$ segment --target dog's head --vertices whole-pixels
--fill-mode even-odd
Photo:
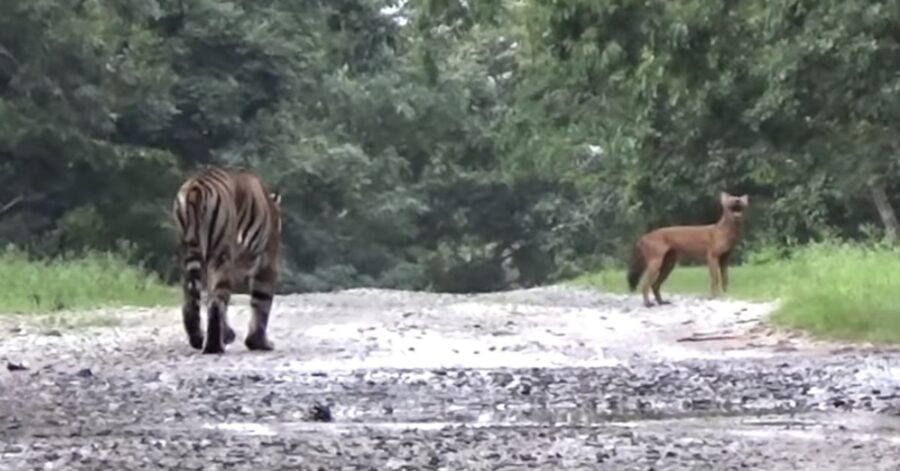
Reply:
[[[721,192],[720,197],[720,202],[725,213],[731,217],[740,220],[744,218],[747,209],[749,205],[749,195],[736,196],[729,194],[726,192]]]

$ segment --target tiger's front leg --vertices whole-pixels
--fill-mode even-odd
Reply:
[[[271,351],[275,348],[272,341],[268,339],[267,332],[268,322],[273,300],[276,277],[276,268],[270,264],[264,264],[253,275],[250,283],[252,316],[245,341],[246,348],[253,350]]]

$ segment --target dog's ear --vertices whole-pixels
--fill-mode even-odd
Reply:
[[[740,199],[744,206],[748,206],[749,204],[749,195],[747,194],[745,194],[741,196]]]
[[[732,197],[731,195],[724,191],[720,191],[720,203],[723,207],[727,205],[729,201]]]

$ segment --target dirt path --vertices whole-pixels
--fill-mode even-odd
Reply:
[[[54,331],[33,322],[4,321],[0,335],[0,359],[29,368],[25,371],[0,371],[0,469],[615,469],[837,469],[899,469],[900,457],[900,354],[823,346],[770,330],[759,322],[772,305],[676,298],[671,306],[644,310],[636,298],[557,287],[488,295],[460,296],[369,290],[277,297],[272,329],[276,352],[252,353],[236,342],[224,356],[203,356],[187,347],[177,309],[138,309],[104,313],[117,318],[120,326]],[[230,317],[240,336],[249,317],[246,298],[237,297]]]

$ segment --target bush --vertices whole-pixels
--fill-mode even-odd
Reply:
[[[0,253],[0,305],[0,313],[31,313],[90,308],[114,305],[148,305],[176,303],[180,299],[174,289],[164,285],[155,277],[129,264],[121,257],[108,253],[89,253],[82,256],[45,260],[30,259],[25,253],[13,248],[8,248]]]

